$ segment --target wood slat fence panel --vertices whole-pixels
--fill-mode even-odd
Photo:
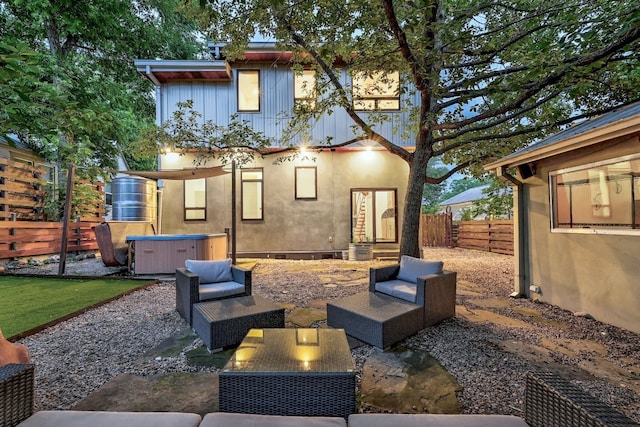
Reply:
[[[20,220],[33,220],[38,221],[44,219],[44,215],[45,181],[41,179],[46,170],[23,163],[14,161],[4,158],[0,158],[0,219],[10,219],[12,216]]]
[[[451,213],[445,213],[443,214],[422,214],[420,227],[421,231],[421,242],[424,247],[454,247],[453,236],[453,223]]]
[[[0,221],[0,259],[7,259],[30,256],[59,254],[61,246],[63,222],[4,221]],[[98,245],[92,228],[101,222],[74,222],[69,225],[68,236],[68,251],[72,252],[79,251],[98,250]]]
[[[512,220],[495,220],[491,221],[462,221],[458,223],[458,234],[457,245],[462,248],[479,250],[493,252],[510,255],[514,254],[514,232]]]

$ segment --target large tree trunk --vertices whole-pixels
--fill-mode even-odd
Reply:
[[[423,191],[427,167],[428,162],[431,156],[425,149],[418,149],[413,155],[412,161],[410,164],[409,176],[405,198],[400,248],[400,254],[416,257],[420,257],[420,221]]]

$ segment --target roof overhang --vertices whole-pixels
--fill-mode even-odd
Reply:
[[[231,81],[231,69],[228,63],[223,60],[206,61],[200,60],[136,60],[134,63],[138,72],[158,86],[169,81],[190,80]]]
[[[503,168],[510,168],[548,158],[600,143],[640,133],[640,115],[635,115],[576,135],[549,145],[540,147],[539,149],[525,150],[519,154],[519,152],[514,153],[499,160],[485,165],[484,169],[488,171]]]

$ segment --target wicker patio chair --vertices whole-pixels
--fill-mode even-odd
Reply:
[[[193,304],[205,301],[251,295],[251,271],[230,264],[230,260],[214,261],[187,260],[184,268],[176,268],[176,309],[189,325],[193,325]],[[218,269],[212,273],[211,269]]]
[[[34,409],[34,364],[9,364],[0,367],[0,427],[13,427],[32,415]]]

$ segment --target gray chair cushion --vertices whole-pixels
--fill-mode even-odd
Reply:
[[[197,427],[202,419],[200,415],[191,413],[159,412],[114,412],[92,411],[39,411],[18,425],[18,427],[116,427],[120,426],[127,427]]]
[[[377,282],[375,285],[375,291],[401,299],[412,303],[416,303],[416,291],[417,285],[415,281],[412,283],[402,280],[388,280],[390,281]]]
[[[400,427],[528,427],[525,421],[521,418],[515,416],[499,415],[490,415],[426,414],[353,414],[349,416],[348,423],[349,427],[387,427],[391,426]]]
[[[200,283],[212,283],[232,281],[231,263],[231,259],[221,260],[193,260],[187,259],[185,262],[185,268],[200,277]]]
[[[224,281],[226,282],[200,284],[199,289],[199,296],[201,301],[222,298],[246,292],[245,291],[245,285],[232,281]]]
[[[301,426],[308,427],[346,427],[346,422],[343,418],[331,417],[313,417],[291,416],[260,415],[250,414],[227,413],[211,413],[206,415],[199,427],[271,427],[286,426],[297,427]]]
[[[430,274],[442,273],[443,269],[443,261],[428,261],[404,255],[400,259],[400,266],[397,278],[403,280],[413,283],[415,283],[418,277]]]

